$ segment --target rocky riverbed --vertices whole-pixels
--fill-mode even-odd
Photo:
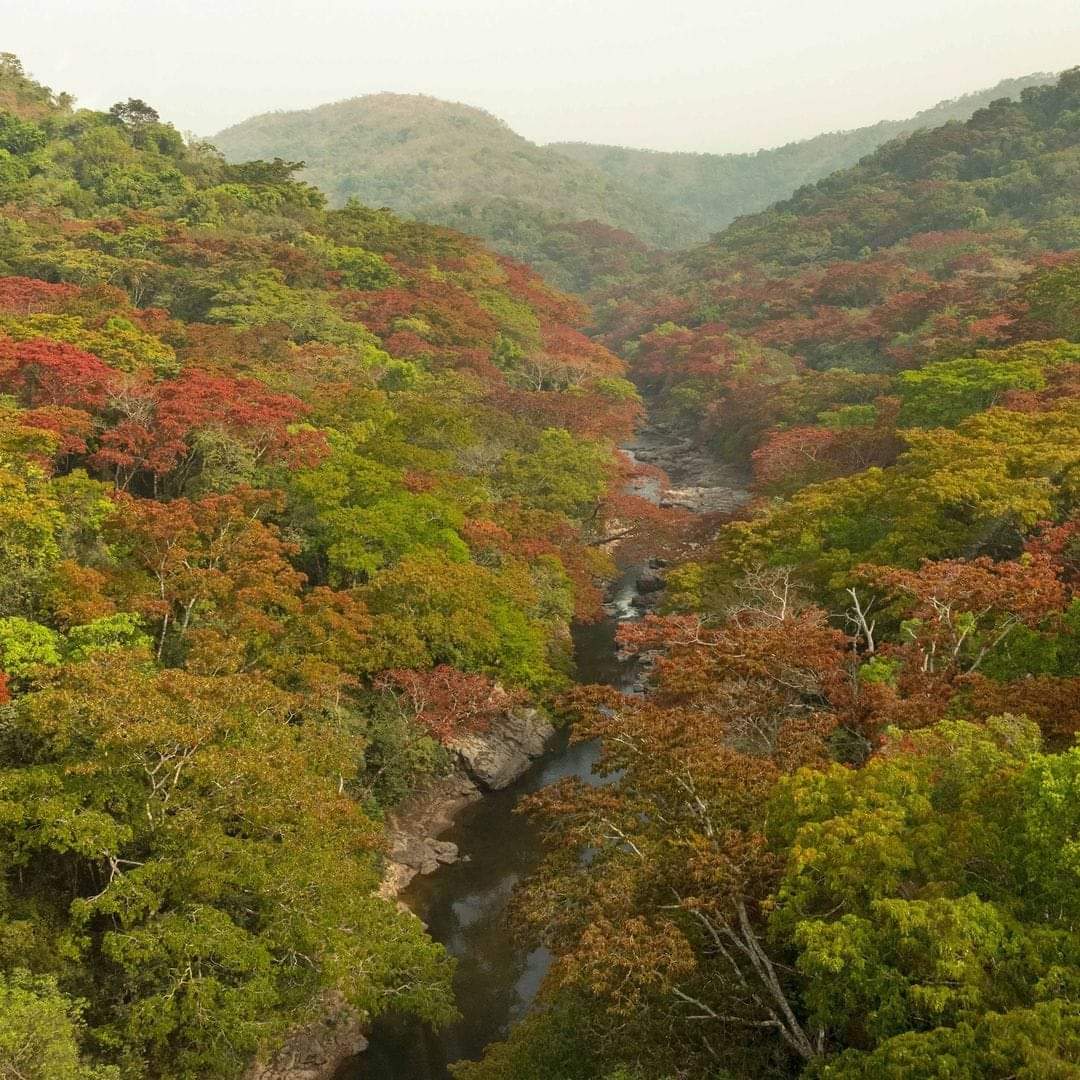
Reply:
[[[450,746],[456,759],[449,775],[432,779],[416,791],[388,816],[389,860],[380,893],[387,897],[397,896],[417,874],[431,874],[441,866],[457,861],[459,854],[455,844],[437,838],[449,828],[459,810],[489,791],[501,790],[516,781],[545,750],[554,734],[554,729],[545,715],[536,708],[522,708],[509,711],[486,731],[463,738]]]
[[[716,513],[732,513],[749,501],[749,477],[740,469],[716,460],[710,452],[696,445],[693,441],[670,433],[659,427],[648,427],[641,430],[632,442],[622,449],[634,461],[661,469],[668,479],[666,485],[654,480],[639,484],[638,490],[642,495],[653,499],[662,507],[681,508],[697,514]]]
[[[484,732],[463,738],[453,746],[454,764],[448,775],[430,779],[387,816],[388,859],[379,894],[393,900],[418,875],[426,875],[459,859],[458,845],[440,838],[464,807],[481,798],[485,792],[504,789],[524,774],[536,758],[542,755],[554,736],[554,728],[540,709],[522,708],[509,711]],[[244,1080],[328,1080],[342,1064],[367,1048],[366,1025],[338,994],[329,994],[321,1017],[297,1029],[271,1058],[250,1067]]]

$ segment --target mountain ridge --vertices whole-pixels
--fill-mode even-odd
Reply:
[[[423,94],[386,92],[351,97],[305,109],[266,111],[225,129],[210,139],[230,161],[278,157],[305,162],[305,178],[323,190],[335,206],[352,198],[478,235],[504,253],[529,263],[562,286],[583,290],[608,273],[610,243],[592,266],[596,232],[588,222],[629,233],[652,249],[680,250],[704,241],[736,218],[758,210],[857,161],[891,139],[953,119],[964,119],[999,96],[1015,97],[1026,88],[1050,81],[1053,76],[1038,73],[1001,81],[990,88],[938,103],[907,118],[836,132],[747,154],[674,153],[585,143],[534,143],[512,129],[507,122],[484,108]]]
[[[889,141],[951,121],[961,121],[999,97],[1017,98],[1024,89],[1053,82],[1055,74],[1041,72],[1000,81],[992,87],[937,102],[907,118],[881,121],[859,127],[826,131],[812,137],[743,153],[673,152],[580,142],[556,142],[547,146],[577,161],[591,163],[609,176],[653,197],[661,205],[674,212],[686,213],[708,231],[698,237],[701,241],[742,215],[762,210],[803,186],[850,166]]]
[[[325,191],[332,203],[340,205],[352,197],[370,205],[383,205],[451,226],[470,215],[457,205],[463,201],[473,208],[511,201],[523,217],[545,219],[554,213],[562,220],[593,219],[616,228],[630,229],[653,246],[683,246],[694,233],[685,216],[669,213],[595,169],[528,141],[495,115],[478,108],[425,95],[382,92],[320,105],[311,109],[265,113],[219,132],[211,141],[232,161],[252,157],[283,157],[305,161],[305,177]]]

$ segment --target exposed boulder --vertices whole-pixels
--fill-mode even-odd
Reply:
[[[656,570],[650,568],[641,572],[636,581],[636,588],[638,592],[643,594],[659,592],[665,588],[665,580],[662,574]]]
[[[368,1042],[364,1035],[364,1022],[338,992],[331,992],[324,997],[324,1015],[292,1032],[283,1046],[268,1059],[254,1063],[244,1075],[244,1080],[327,1080],[348,1060],[366,1049]]]
[[[732,513],[749,501],[750,495],[745,489],[726,486],[690,486],[679,488],[668,488],[661,497],[659,504],[661,508],[680,508],[696,513]]]
[[[534,708],[520,708],[508,713],[498,722],[482,733],[461,738],[453,746],[468,775],[476,782],[488,790],[498,790],[506,787],[523,774],[534,759],[542,755],[555,730],[544,714]]]
[[[420,874],[428,874],[434,872],[441,865],[448,865],[458,860],[458,849],[456,844],[426,836],[424,837],[405,837],[395,844],[392,853],[393,860]]]
[[[482,796],[478,788],[460,764],[448,776],[432,779],[413,792],[387,819],[387,832],[390,845],[387,865],[379,892],[384,898],[391,899],[403,890],[417,874],[429,874],[440,866],[456,861],[458,856],[456,844],[435,839],[451,825],[456,814],[465,806]]]

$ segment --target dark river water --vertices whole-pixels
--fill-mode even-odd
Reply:
[[[569,745],[564,733],[517,783],[467,806],[443,837],[458,844],[463,859],[428,876],[416,878],[401,897],[428,925],[432,936],[459,960],[453,983],[461,1020],[438,1032],[408,1016],[384,1016],[373,1026],[368,1050],[341,1069],[336,1080],[448,1080],[448,1063],[480,1057],[487,1045],[502,1038],[529,1007],[551,960],[545,949],[526,951],[515,941],[504,916],[513,887],[535,868],[541,854],[536,826],[513,810],[522,796],[569,775],[596,782],[590,771],[598,750],[594,744]],[[639,567],[624,572],[612,594],[611,614],[598,624],[574,628],[578,682],[607,683],[629,689],[635,675],[631,664],[618,658],[614,636],[619,620],[633,616],[632,602]]]

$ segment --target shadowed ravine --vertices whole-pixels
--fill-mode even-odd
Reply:
[[[514,886],[535,868],[541,854],[537,827],[526,817],[513,811],[522,797],[568,775],[593,783],[599,782],[591,773],[597,749],[592,743],[571,745],[566,733],[559,733],[549,750],[519,781],[466,807],[443,837],[459,846],[463,859],[431,875],[417,877],[400,897],[428,926],[432,936],[459,960],[453,985],[462,1019],[439,1033],[409,1016],[388,1015],[372,1026],[369,1049],[342,1067],[336,1080],[446,1080],[450,1062],[481,1057],[486,1046],[504,1037],[533,1001],[551,958],[544,948],[528,952],[515,940],[505,918],[507,904]],[[625,569],[609,592],[606,617],[599,623],[574,627],[577,682],[609,684],[631,692],[638,674],[635,662],[619,657],[615,639],[618,623],[639,615],[634,603],[644,563]],[[645,432],[628,452],[662,465],[670,474],[673,487],[703,483],[704,497],[738,502],[743,496],[736,478],[715,475],[715,468],[691,472],[666,459],[666,451],[694,464],[682,445]],[[655,481],[640,490],[646,497],[660,498]]]

